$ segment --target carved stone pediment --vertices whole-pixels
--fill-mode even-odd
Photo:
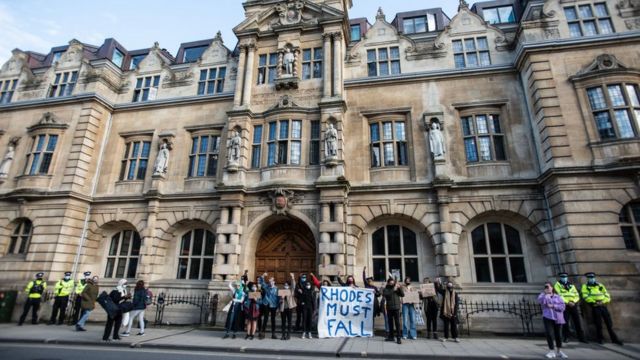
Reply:
[[[632,70],[625,65],[620,62],[614,55],[608,54],[602,54],[595,59],[586,67],[581,70],[575,75],[569,78],[572,80],[578,80],[589,76],[605,74],[612,72],[621,71],[625,71]]]
[[[163,53],[158,42],[155,42],[153,46],[146,57],[139,63],[135,71],[138,73],[141,73],[157,71],[166,68],[171,64],[171,60],[166,57]]]
[[[621,17],[625,18],[632,17],[636,17],[640,16],[640,0],[619,0],[616,5]]]
[[[296,193],[292,191],[281,188],[277,188],[268,194],[268,198],[269,198],[272,205],[272,210],[275,214],[280,215],[286,215],[289,210],[291,209],[293,204],[298,203],[302,201],[304,197],[302,194]]]
[[[59,123],[56,117],[53,113],[49,112],[45,112],[37,123],[27,128],[28,132],[32,132],[37,130],[46,129],[54,129],[63,130],[69,127],[68,125],[63,123]]]
[[[170,88],[174,87],[187,86],[193,84],[194,75],[193,70],[190,68],[184,70],[176,71],[170,70],[168,75],[164,77],[163,82],[163,88]]]
[[[445,57],[447,54],[445,44],[441,42],[419,42],[412,46],[407,47],[405,51],[407,56],[407,60],[413,60],[432,59]]]
[[[322,20],[334,18],[335,19],[341,19],[345,14],[332,7],[304,0],[283,0],[249,17],[233,30],[236,34],[248,31],[267,31],[294,26],[318,24]]]

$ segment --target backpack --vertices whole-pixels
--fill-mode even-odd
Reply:
[[[148,305],[152,305],[153,299],[153,294],[148,288],[146,291],[145,301],[145,305],[150,306]]]

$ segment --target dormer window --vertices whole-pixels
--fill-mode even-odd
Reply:
[[[183,62],[187,63],[190,62],[196,62],[201,56],[208,47],[209,46],[197,46],[199,47],[195,47],[185,48],[184,53]]]
[[[426,16],[422,16],[409,18],[405,18],[403,21],[403,25],[404,33],[409,34],[436,31],[436,19],[435,14],[427,14]]]
[[[157,95],[160,78],[161,76],[158,75],[154,76],[143,77],[137,78],[136,87],[134,91],[133,102],[142,102],[151,100],[155,100]]]
[[[515,23],[516,20],[514,11],[513,6],[503,6],[501,7],[487,8],[482,10],[484,19],[487,22],[491,24],[496,24]]]
[[[120,51],[117,49],[115,49],[112,57],[112,61],[116,66],[121,67],[124,59],[124,54]]]
[[[361,27],[359,24],[355,24],[350,26],[351,30],[351,40],[352,42],[356,42],[361,40],[362,33],[361,32]]]
[[[147,56],[147,54],[144,54],[140,55],[136,55],[131,57],[131,59],[130,70],[135,70],[138,66],[141,61]]]
[[[52,61],[51,63],[53,64],[59,61],[59,60],[64,52],[65,51],[56,51],[58,52],[54,52],[53,55]]]
[[[55,76],[54,82],[49,91],[48,97],[55,97],[70,96],[72,93],[74,88],[77,81],[78,73],[76,70],[71,72],[67,72],[57,73]]]

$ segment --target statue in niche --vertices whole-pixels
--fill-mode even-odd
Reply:
[[[237,130],[233,130],[232,135],[228,142],[227,148],[228,158],[228,164],[233,166],[237,166],[239,164],[241,143],[242,141],[239,133]]]
[[[159,150],[154,166],[154,176],[166,174],[168,169],[169,155],[170,157],[169,151],[170,151],[168,142],[165,138],[161,144]]]
[[[4,179],[8,177],[13,161],[15,157],[15,148],[19,140],[18,138],[13,138],[9,143],[7,151],[2,160],[0,164],[0,178]]]
[[[291,49],[287,47],[285,50],[283,58],[283,67],[285,72],[285,76],[294,76],[294,66],[295,58],[294,54]]]
[[[327,158],[336,158],[338,154],[337,153],[337,147],[338,135],[337,131],[331,122],[325,132],[325,154]]]
[[[445,148],[445,142],[443,134],[441,130],[440,123],[437,119],[432,119],[430,126],[429,135],[430,149],[433,156],[435,160],[444,160]]]

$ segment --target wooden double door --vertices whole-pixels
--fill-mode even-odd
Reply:
[[[297,279],[300,273],[308,273],[317,271],[316,260],[316,250],[315,241],[313,235],[306,225],[294,220],[282,220],[269,227],[262,236],[258,244],[255,255],[256,263],[256,276],[262,275],[265,272],[274,277],[277,283],[281,284],[290,278],[290,273],[294,273]]]

